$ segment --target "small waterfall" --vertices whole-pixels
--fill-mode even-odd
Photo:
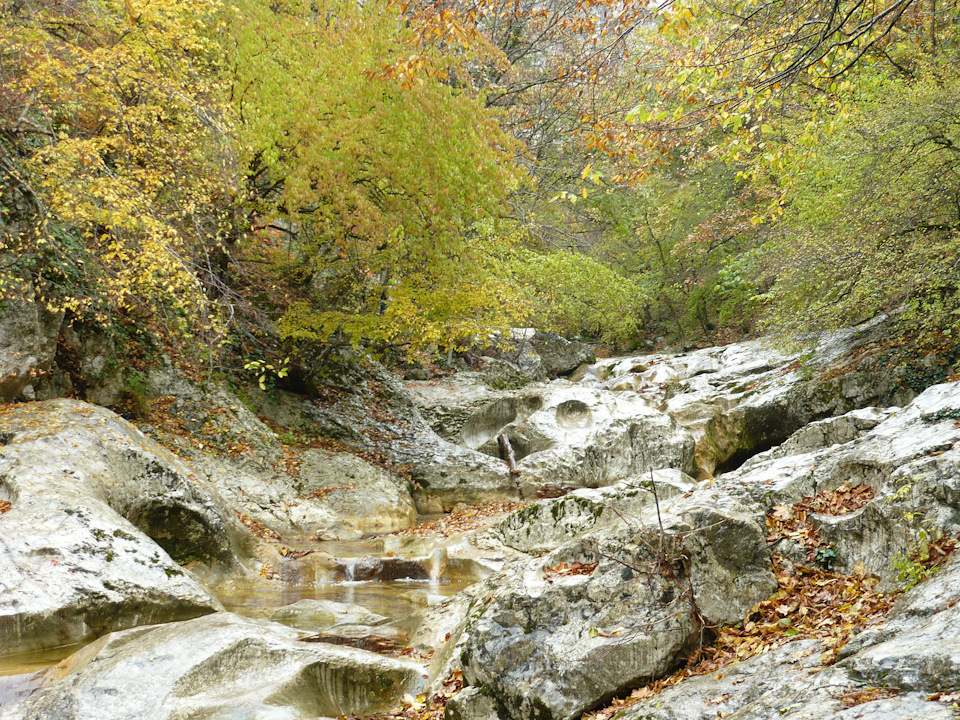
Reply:
[[[342,560],[344,576],[344,582],[356,582],[356,568],[360,559],[361,558],[343,558]]]
[[[439,587],[440,579],[447,566],[448,555],[445,548],[437,548],[427,559],[425,563],[429,578],[429,592],[434,594],[439,593]]]

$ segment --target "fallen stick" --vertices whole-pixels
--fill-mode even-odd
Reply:
[[[501,433],[497,438],[501,460],[505,460],[508,464],[511,476],[518,479],[520,472],[516,464],[516,460],[514,451],[508,437],[505,433]]]

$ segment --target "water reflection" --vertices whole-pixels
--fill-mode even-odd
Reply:
[[[390,618],[403,618],[421,604],[410,591],[423,590],[430,596],[450,596],[469,586],[474,580],[453,580],[348,582],[310,585],[267,584],[263,583],[248,585],[232,584],[214,588],[213,592],[229,611],[248,616],[262,616],[265,611],[292,604],[305,599],[326,600],[359,605],[372,612]]]

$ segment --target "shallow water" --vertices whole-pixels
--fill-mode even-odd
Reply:
[[[297,602],[304,599],[328,600],[359,605],[374,613],[391,618],[403,618],[416,608],[416,603],[402,596],[411,591],[420,590],[433,595],[451,596],[474,582],[463,580],[440,581],[345,582],[316,585],[268,585],[261,583],[253,586],[243,585],[228,585],[214,588],[213,592],[229,611],[248,616],[262,616],[265,610],[270,610]]]
[[[427,580],[408,579],[387,581],[329,582],[301,584],[261,581],[237,583],[233,582],[208,587],[209,591],[222,602],[226,610],[250,617],[263,617],[271,610],[306,599],[327,600],[358,605],[376,614],[393,619],[404,619],[423,607],[426,602],[436,603],[440,597],[452,596],[475,582],[477,578],[468,572],[458,572],[451,568],[440,577]],[[318,549],[345,561],[347,566],[362,558],[424,558],[447,542],[441,537],[389,536],[351,541],[331,541],[319,542],[314,538],[284,537],[284,545],[291,549]],[[40,686],[44,670],[57,663],[83,647],[86,642],[15,655],[0,656],[0,709],[27,697]],[[421,521],[432,519],[422,516]]]
[[[80,649],[86,643],[81,643],[50,648],[35,652],[4,656],[0,656],[0,709],[27,697],[41,685],[44,670]]]
[[[88,643],[75,643],[31,652],[0,656],[0,680],[6,677],[18,675],[32,674],[45,669],[57,663],[86,645]],[[0,697],[3,697],[3,688],[0,686]]]

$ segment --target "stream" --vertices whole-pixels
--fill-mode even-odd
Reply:
[[[283,537],[284,546],[297,551],[309,551],[335,559],[337,569],[331,577],[322,577],[314,582],[297,581],[301,574],[292,571],[293,582],[283,581],[285,567],[279,567],[281,580],[270,582],[257,578],[208,586],[208,590],[231,612],[253,618],[266,618],[273,611],[305,600],[328,601],[355,606],[391,622],[404,619],[420,608],[437,603],[461,591],[478,580],[477,567],[468,562],[466,572],[458,570],[457,563],[446,563],[446,548],[451,541],[439,535],[419,536],[388,535],[352,541],[320,541],[307,537]],[[42,672],[84,647],[88,643],[75,643],[34,652],[0,656],[0,708],[30,695],[41,683]],[[364,624],[358,622],[347,627],[344,632],[316,625],[310,618],[277,616],[270,619],[307,632],[325,631],[324,641],[373,649],[362,642]],[[404,633],[392,632],[389,639],[397,646],[403,647]],[[381,578],[392,565],[400,576],[405,571],[414,576]],[[436,519],[436,514],[419,516],[417,524]],[[298,560],[290,559],[289,566],[295,566]],[[377,631],[376,625],[367,630]]]

